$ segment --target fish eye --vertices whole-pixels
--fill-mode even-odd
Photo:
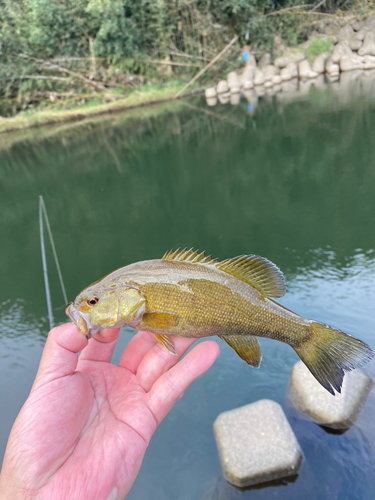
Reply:
[[[98,303],[99,299],[99,298],[95,296],[96,297],[93,297],[87,300],[87,303],[90,305],[94,305]]]

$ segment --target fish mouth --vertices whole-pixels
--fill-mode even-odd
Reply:
[[[89,319],[87,314],[77,311],[74,306],[73,301],[65,307],[65,312],[70,319],[76,326],[80,333],[84,335],[89,339],[96,334],[100,328],[96,328],[92,326]]]

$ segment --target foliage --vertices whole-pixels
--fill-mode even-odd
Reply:
[[[310,60],[312,61],[315,57],[323,53],[324,52],[331,53],[333,47],[333,43],[331,39],[316,39],[312,40],[309,46],[306,51],[306,57]]]
[[[43,64],[40,60],[60,59],[59,66],[109,86],[120,85],[130,89],[133,84],[120,76],[132,74],[142,75],[148,79],[163,78],[161,67],[150,61],[172,57],[177,63],[173,68],[174,75],[188,78],[205,59],[211,59],[236,33],[240,39],[237,46],[249,43],[255,51],[273,50],[276,38],[290,45],[303,41],[311,30],[308,26],[306,13],[310,0],[204,0],[0,0],[0,95],[13,96],[23,95],[36,97],[47,92],[77,92],[87,88],[87,82],[50,65]],[[357,0],[329,0],[319,8],[328,11],[352,7]],[[193,59],[181,59],[175,52],[189,54]],[[28,55],[29,59],[19,57],[20,53]],[[189,68],[180,64],[192,62]]]

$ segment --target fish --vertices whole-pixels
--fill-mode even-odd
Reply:
[[[269,338],[286,343],[292,347],[319,383],[331,394],[340,393],[345,372],[363,366],[374,357],[374,353],[366,343],[336,328],[302,317],[272,300],[282,297],[286,292],[283,274],[276,265],[265,258],[255,255],[243,255],[220,261],[195,250],[186,248],[167,252],[159,259],[136,262],[117,269],[84,289],[66,308],[66,313],[82,334],[90,338],[103,328],[127,325],[139,330],[149,331],[162,346],[172,354],[176,354],[173,336],[195,338],[217,336],[228,344],[246,362],[257,369],[261,364],[261,351],[257,337]]]

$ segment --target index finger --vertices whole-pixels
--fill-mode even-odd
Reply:
[[[98,332],[93,338],[88,341],[88,345],[83,350],[79,358],[79,361],[87,360],[94,361],[110,362],[114,351],[119,334],[120,328],[107,328],[109,329],[104,329]]]
[[[136,374],[139,365],[142,360],[148,351],[154,347],[158,343],[154,337],[151,333],[144,331],[138,331],[134,336],[129,342],[125,348],[122,354],[118,365],[124,368],[130,370],[134,374]]]
[[[209,369],[219,355],[220,349],[217,343],[213,341],[205,341],[196,346],[181,360],[172,368],[163,374],[155,383],[150,391],[147,395],[148,407],[159,425],[174,404],[182,395],[188,386],[197,378]]]

